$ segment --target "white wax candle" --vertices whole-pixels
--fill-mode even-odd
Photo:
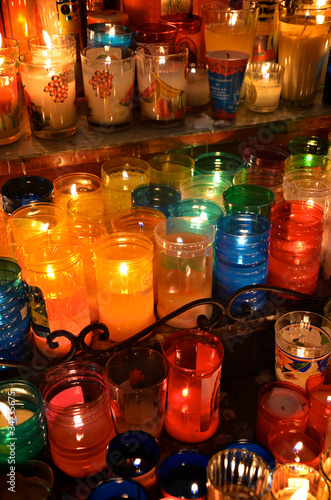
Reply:
[[[197,107],[206,105],[210,99],[210,91],[209,86],[208,73],[206,69],[202,68],[191,68],[188,73],[187,84],[187,98],[186,105],[189,107]]]
[[[302,417],[306,410],[306,400],[298,392],[288,388],[274,387],[261,398],[260,405],[275,418],[289,418],[298,419]]]
[[[273,83],[267,79],[251,79],[246,77],[245,81],[246,93],[246,100],[248,107],[254,111],[261,111],[265,112],[272,111],[277,108],[279,103],[282,85]]]

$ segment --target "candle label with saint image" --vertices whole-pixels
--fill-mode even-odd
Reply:
[[[140,105],[144,116],[153,119],[167,120],[180,118],[184,116],[184,112],[186,101],[186,94],[185,90],[187,85],[186,78],[186,70],[181,69],[171,72],[160,72],[161,77],[153,71],[151,75],[147,73],[138,81],[140,101]],[[172,86],[176,81],[176,87]]]

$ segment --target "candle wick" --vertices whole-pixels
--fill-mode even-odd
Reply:
[[[226,53],[228,59],[229,57],[230,59],[230,54],[228,53]]]
[[[282,410],[284,410],[285,409],[283,405],[282,406]]]

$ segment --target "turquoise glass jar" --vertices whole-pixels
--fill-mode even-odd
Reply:
[[[232,183],[234,175],[245,167],[244,161],[238,156],[233,154],[220,152],[208,152],[195,157],[195,175],[213,175],[214,173],[215,178],[220,178],[219,177],[227,179]]]

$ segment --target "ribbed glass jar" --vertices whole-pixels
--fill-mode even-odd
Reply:
[[[216,179],[220,177],[227,179],[232,183],[234,175],[245,167],[244,161],[238,156],[233,154],[221,152],[207,152],[209,153],[204,153],[195,157],[195,171],[196,175],[214,175]]]
[[[2,209],[9,214],[11,214],[18,208],[24,205],[34,202],[49,202],[53,201],[54,191],[53,183],[48,179],[38,176],[20,176],[6,181],[2,186],[0,191],[2,199]]]

